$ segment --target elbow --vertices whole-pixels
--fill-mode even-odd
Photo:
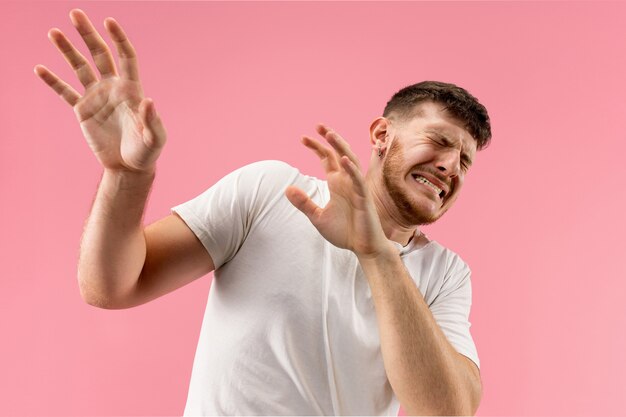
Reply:
[[[111,310],[116,310],[127,309],[132,306],[123,305],[115,302],[110,299],[104,297],[90,296],[86,296],[82,295],[82,298],[85,303],[89,305],[100,309]]]
[[[81,272],[81,267],[79,263],[77,277],[77,282],[80,295],[81,299],[87,304],[99,308],[105,308],[108,304],[107,299],[98,294],[98,293],[94,287],[93,280],[89,280],[89,275],[84,272]]]
[[[115,307],[109,302],[105,300],[93,297],[84,297],[83,295],[83,301],[87,304],[89,305],[97,308],[110,310],[111,309],[115,309]]]
[[[87,304],[94,307],[102,309],[115,309],[114,305],[110,299],[87,292],[86,292],[81,289],[80,294],[83,301]]]
[[[125,308],[115,301],[115,298],[111,297],[100,291],[95,290],[95,289],[79,276],[78,279],[80,296],[85,303],[91,306],[101,309],[112,310],[121,309]]]

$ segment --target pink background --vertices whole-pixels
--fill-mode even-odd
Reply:
[[[79,83],[45,34],[57,26],[86,51],[67,16],[73,6],[84,9],[101,31],[104,17],[113,16],[123,25],[138,51],[146,95],[153,97],[169,133],[145,217],[146,225],[169,214],[169,208],[197,195],[229,171],[255,160],[281,159],[312,175],[323,175],[316,157],[299,143],[300,134],[314,134],[314,123],[324,121],[344,135],[365,164],[369,155],[368,128],[395,90],[426,78],[457,83],[476,95],[490,111],[494,136],[492,146],[479,154],[458,203],[438,224],[425,228],[427,234],[459,253],[473,268],[472,332],[481,358],[484,395],[478,415],[624,415],[626,331],[624,231],[626,155],[626,3],[511,3],[170,3],[18,2],[0,4],[0,52],[0,211],[1,300],[0,305],[0,413],[4,415],[179,415],[183,412],[194,353],[210,283],[208,276],[147,305],[126,311],[101,311],[82,302],[75,277],[79,241],[102,170],[85,143],[72,110],[33,74],[34,64],[43,63],[79,88]]]

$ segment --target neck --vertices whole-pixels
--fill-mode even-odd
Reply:
[[[366,182],[371,192],[374,202],[384,233],[388,239],[399,243],[404,246],[409,243],[414,234],[419,235],[419,230],[416,234],[417,227],[415,225],[407,224],[398,211],[387,192],[385,187],[378,181],[373,180],[374,176],[366,175]]]

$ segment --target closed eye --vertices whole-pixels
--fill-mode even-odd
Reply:
[[[426,135],[425,136],[435,144],[440,147],[449,147],[453,148],[458,149],[456,141],[451,140],[445,135],[437,131],[429,130],[425,130]],[[463,148],[462,145],[460,150],[461,154],[462,167],[465,173],[472,165],[472,161],[468,153],[463,153]]]
[[[440,147],[453,147],[454,149],[454,145],[448,141],[444,139],[442,141],[438,141],[433,139],[430,139]],[[462,157],[462,165],[464,170],[466,171],[470,168],[471,164],[468,157],[464,155]]]

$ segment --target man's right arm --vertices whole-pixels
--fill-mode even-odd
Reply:
[[[53,28],[48,33],[49,38],[72,68],[85,91],[81,94],[44,65],[35,66],[34,73],[72,107],[87,143],[105,170],[81,242],[78,270],[79,287],[83,298],[90,304],[104,308],[126,308],[142,304],[182,286],[214,269],[211,257],[193,233],[179,217],[171,215],[144,229],[142,221],[143,213],[156,170],[156,162],[166,142],[167,134],[153,101],[145,96],[140,82],[136,52],[121,26],[112,18],[105,19],[104,24],[118,51],[119,69],[107,44],[81,9],[72,9],[70,19],[91,53],[100,78],[85,57],[59,29]]]
[[[105,170],[89,217],[86,224],[81,243],[78,270],[78,278],[81,295],[87,303],[104,309],[123,309],[143,304],[175,290],[212,271],[214,267],[211,257],[199,240],[181,218],[174,214],[168,216],[144,228],[142,220],[145,206],[154,177],[154,172],[138,174]]]

